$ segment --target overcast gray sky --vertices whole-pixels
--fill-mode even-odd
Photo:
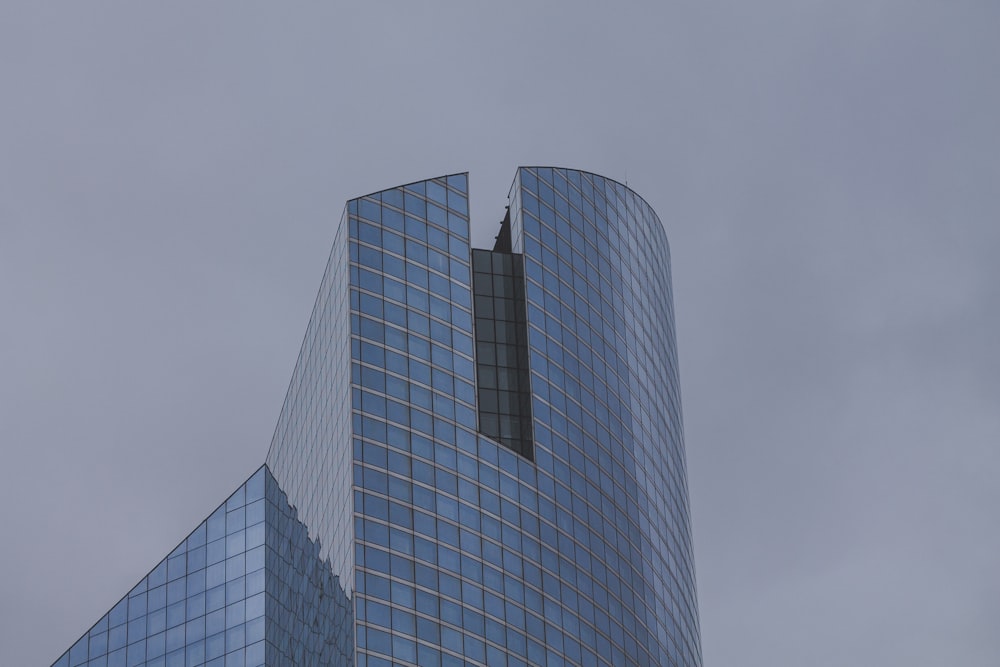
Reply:
[[[331,2],[4,2],[0,4],[0,437],[4,483],[0,491],[0,666],[48,665],[263,461],[344,201],[368,192],[450,172],[470,170],[475,241],[484,246],[495,232],[517,164],[549,164],[590,170],[629,183],[657,209],[671,240],[705,665],[841,667],[876,665],[995,667],[1000,661],[1000,5],[996,0],[589,3],[367,3],[362,9]]]

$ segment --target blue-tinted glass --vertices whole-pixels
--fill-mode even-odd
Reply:
[[[109,613],[107,626],[61,658],[60,667],[100,650],[108,664],[185,665],[339,664],[378,667],[394,664],[670,664],[695,667],[701,664],[691,549],[667,242],[656,213],[626,187],[587,172],[527,167],[517,171],[508,213],[492,251],[470,252],[468,186],[464,173],[412,184],[350,201],[335,232],[335,243],[266,463]]]

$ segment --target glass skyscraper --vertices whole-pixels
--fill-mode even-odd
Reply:
[[[193,667],[455,665],[701,665],[668,249],[664,227],[646,201],[622,184],[584,171],[521,167],[517,172],[493,249],[470,249],[467,174],[456,174],[389,189],[350,201],[346,206],[266,463],[59,659],[55,667]]]

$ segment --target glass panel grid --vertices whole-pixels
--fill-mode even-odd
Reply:
[[[510,193],[509,213],[493,252],[469,250],[468,176],[460,174],[410,184],[352,200],[345,209],[265,467],[256,473],[59,660],[58,667],[113,666],[352,665],[701,664],[667,240],[653,209],[622,185],[587,172],[539,167],[520,169]]]

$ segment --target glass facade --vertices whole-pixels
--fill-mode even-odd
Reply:
[[[549,543],[559,556],[559,574],[564,594],[567,580],[577,582],[563,599],[563,618],[594,643],[600,664],[700,665],[701,661],[670,276],[669,248],[664,228],[650,206],[626,186],[593,174],[566,169],[519,169],[511,194],[513,249],[524,254],[533,411],[540,494],[547,498],[540,514]],[[593,655],[584,655],[583,664],[592,663]]]
[[[308,538],[308,532],[267,468],[261,468],[223,503],[63,655],[54,663],[54,667],[259,667],[265,665],[348,665],[353,651],[352,605],[327,561],[319,559],[319,546]]]
[[[467,174],[452,174],[348,201],[265,466],[261,469],[120,604],[55,664],[60,665],[262,665],[701,665],[667,241],[661,223],[648,205],[627,187],[594,174],[566,169],[520,168],[496,245],[490,252],[470,249]],[[148,590],[165,590],[162,609],[185,615],[152,623]],[[186,556],[183,584],[171,576],[170,564]],[[131,598],[137,597],[137,620],[133,636]]]

